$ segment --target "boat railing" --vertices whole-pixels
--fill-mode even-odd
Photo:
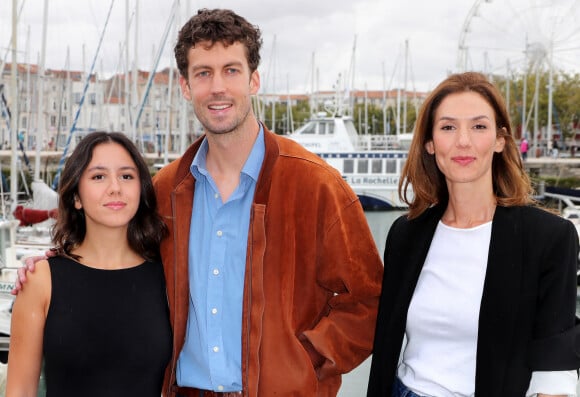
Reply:
[[[378,150],[399,149],[400,147],[399,141],[395,135],[372,135],[358,135],[355,146],[355,150]]]

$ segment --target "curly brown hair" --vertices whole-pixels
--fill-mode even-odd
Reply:
[[[260,51],[262,43],[261,33],[259,28],[251,24],[245,19],[232,11],[227,9],[200,9],[197,14],[190,18],[183,26],[179,32],[177,42],[174,48],[175,59],[180,73],[184,78],[188,78],[188,60],[187,56],[190,49],[200,42],[208,42],[212,45],[219,42],[226,46],[239,42],[244,45],[250,73],[256,71],[260,62]]]
[[[504,206],[525,205],[533,203],[531,182],[524,168],[517,145],[513,137],[512,129],[507,109],[503,98],[499,91],[482,73],[468,72],[449,76],[432,91],[423,104],[418,116],[408,156],[399,183],[399,197],[409,205],[409,218],[415,218],[432,205],[437,204],[446,204],[449,198],[445,177],[437,166],[434,156],[428,153],[425,147],[426,143],[433,140],[433,129],[435,113],[444,98],[451,94],[465,92],[474,92],[480,95],[494,110],[498,136],[504,137],[505,143],[503,151],[495,154],[492,161],[492,177],[493,189],[498,205]]]
[[[131,248],[145,259],[155,261],[160,260],[159,245],[161,240],[167,233],[167,227],[157,212],[157,202],[151,176],[147,165],[137,148],[125,134],[118,132],[99,132],[88,133],[80,142],[67,160],[59,180],[58,194],[59,198],[57,220],[53,228],[53,235],[52,239],[55,246],[54,250],[57,254],[79,259],[80,258],[70,252],[84,241],[86,233],[86,223],[83,209],[75,209],[75,198],[78,194],[80,178],[92,159],[93,153],[96,146],[108,143],[115,143],[121,145],[129,154],[137,168],[141,187],[139,208],[129,223],[127,233],[129,244]]]

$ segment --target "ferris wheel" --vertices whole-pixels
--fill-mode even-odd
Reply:
[[[502,73],[507,70],[529,71],[531,67],[576,72],[580,71],[580,0],[476,0],[468,13],[460,33],[458,48],[457,67],[458,71],[475,70],[487,73]]]
[[[551,147],[553,130],[552,115],[553,74],[557,72],[576,73],[580,72],[580,0],[476,0],[470,9],[460,33],[458,49],[457,68],[459,72],[470,70],[479,71],[489,75],[503,75],[509,78],[514,72],[523,75],[535,75],[535,83],[533,99],[528,109],[525,99],[526,82],[524,78],[524,90],[521,116],[522,136],[530,131],[534,148],[538,147],[543,139],[549,151]],[[540,73],[549,72],[548,91],[547,122],[544,129],[538,123],[538,108],[540,85]]]

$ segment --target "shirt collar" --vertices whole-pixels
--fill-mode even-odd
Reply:
[[[255,181],[259,180],[258,179],[265,154],[264,128],[261,122],[259,124],[259,132],[251,151],[241,171],[242,173],[247,175]],[[207,160],[208,144],[207,139],[205,136],[194,158],[190,167],[190,171],[197,179],[201,175],[208,175],[206,162]]]

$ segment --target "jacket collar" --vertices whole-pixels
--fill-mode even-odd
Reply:
[[[265,154],[261,170],[259,176],[254,197],[254,202],[258,204],[266,204],[269,194],[273,169],[276,162],[280,151],[275,133],[268,130],[266,126],[262,124],[264,131]],[[190,145],[183,155],[176,173],[175,178],[174,187],[178,186],[191,174],[190,169],[191,164],[204,139],[205,135],[203,135]]]
[[[259,204],[266,204],[269,196],[274,165],[278,158],[280,151],[276,135],[265,127],[263,125],[264,131],[265,153],[262,166],[256,187],[254,198],[254,203]]]

